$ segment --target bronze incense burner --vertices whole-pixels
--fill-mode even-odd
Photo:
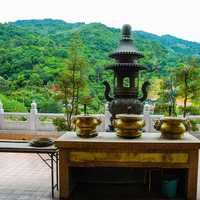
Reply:
[[[88,115],[78,115],[72,121],[75,126],[75,131],[76,129],[77,136],[87,138],[98,136],[97,135],[96,127],[101,124],[101,120],[94,116]]]
[[[156,130],[161,131],[161,133],[164,138],[171,139],[181,139],[186,131],[188,131],[190,127],[190,125],[189,121],[183,118],[171,117],[163,117],[165,118],[156,121],[154,127]]]
[[[139,130],[145,126],[145,123],[142,117],[138,115],[130,114],[118,114],[117,116],[116,114],[116,119],[114,119],[113,123],[115,128],[117,129],[117,133],[116,131],[117,136],[125,138],[135,138],[141,136],[142,132]]]
[[[106,81],[102,82],[105,86],[105,98],[109,103],[108,107],[111,114],[112,114],[110,131],[114,131],[113,121],[116,117],[117,114],[122,114],[126,113],[133,114],[141,114],[143,111],[143,103],[147,97],[147,89],[149,85],[149,81],[145,81],[142,86],[142,91],[143,95],[139,97],[139,71],[147,69],[145,67],[137,63],[137,60],[143,57],[143,54],[137,51],[133,45],[133,41],[131,37],[131,25],[124,25],[122,29],[122,38],[118,47],[109,57],[114,58],[117,62],[106,67],[107,70],[112,70],[114,74],[114,92],[113,90],[114,95],[112,98],[110,95],[110,91],[111,89],[109,83]]]

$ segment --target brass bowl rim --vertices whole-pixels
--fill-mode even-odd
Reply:
[[[90,115],[78,115],[74,116],[75,120],[76,118],[81,119],[87,119],[85,118],[90,119],[100,119],[98,117]]]
[[[137,119],[140,120],[144,118],[140,115],[134,114],[117,114],[116,117],[116,119],[135,119],[133,120]]]
[[[165,122],[174,121],[179,122],[183,122],[187,119],[184,118],[178,117],[164,117],[160,119]]]

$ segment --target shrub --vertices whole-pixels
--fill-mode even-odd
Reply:
[[[169,113],[169,106],[170,105],[166,104],[157,103],[156,105],[155,103],[154,114],[159,114],[168,115]]]
[[[186,109],[186,113],[190,115],[200,115],[200,107],[198,106],[187,106]],[[179,110],[180,110],[182,114],[183,112],[183,106],[179,106]]]
[[[62,118],[58,117],[58,118],[53,119],[53,123],[56,128],[57,131],[66,131],[70,130],[66,122],[65,118]]]

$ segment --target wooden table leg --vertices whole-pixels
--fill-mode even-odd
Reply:
[[[69,197],[70,193],[69,178],[69,174],[68,159],[68,155],[67,151],[66,151],[62,149],[60,149],[59,154],[59,178],[60,194],[60,198],[63,199],[67,199]]]
[[[197,191],[198,171],[198,150],[194,150],[196,151],[191,151],[189,155],[189,167],[188,172],[187,189],[187,200],[196,200]]]

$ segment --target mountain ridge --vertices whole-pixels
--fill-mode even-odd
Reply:
[[[108,80],[112,85],[112,76],[104,67],[114,61],[109,58],[109,54],[115,50],[118,45],[121,38],[121,30],[117,28],[109,27],[101,23],[91,23],[87,24],[82,22],[70,23],[60,20],[44,19],[46,20],[19,20],[19,21],[0,24],[0,78],[0,93],[10,96],[21,102],[25,102],[26,107],[30,106],[32,99],[37,99],[39,109],[44,110],[44,105],[49,102],[54,104],[56,108],[57,103],[53,98],[54,93],[51,90],[51,86],[56,83],[58,76],[66,67],[69,56],[67,50],[69,42],[75,32],[79,32],[82,41],[84,45],[83,54],[86,58],[88,65],[87,77],[88,81],[88,86],[91,96],[95,99],[93,103],[93,110],[100,112],[104,107],[100,106],[104,100],[102,80]],[[158,36],[158,35],[142,31],[133,31],[132,33],[134,46],[145,56],[138,61],[149,69],[140,73],[141,83],[145,79],[152,80],[158,78],[164,78],[169,76],[168,69],[186,64],[188,60],[194,57],[198,59],[198,64],[200,67],[200,43],[191,42],[168,35]],[[49,103],[48,111],[53,108]],[[1,91],[1,82],[4,86]]]
[[[120,29],[120,28],[115,27],[111,27],[104,24],[100,22],[93,22],[89,23],[81,22],[77,22],[71,23],[73,22],[67,22],[61,19],[56,19],[47,18],[43,19],[29,19],[21,20],[17,20],[13,22],[6,22],[9,23],[19,25],[23,25],[29,23],[30,23],[30,24],[35,22],[38,23],[46,24],[48,22],[54,23],[52,22],[62,23],[66,25],[66,24],[71,25],[69,24],[73,25],[75,24],[76,25],[80,25],[97,24],[101,24],[111,29],[121,30]],[[159,36],[158,34],[152,33],[146,31],[140,30],[135,30],[132,32],[142,32],[157,36],[158,37],[165,37],[167,36],[182,40],[183,41],[199,44],[200,44],[200,42],[185,39],[179,38],[181,37],[174,36],[170,34],[166,34],[168,33]],[[2,24],[4,24],[3,22]]]
[[[24,70],[32,70],[37,63],[47,63],[47,60],[54,58],[55,60],[65,59],[67,55],[65,52],[67,48],[69,40],[74,32],[78,31],[86,47],[88,61],[95,67],[99,63],[104,60],[109,61],[108,55],[116,48],[121,38],[121,31],[117,28],[111,28],[101,23],[91,23],[87,24],[82,22],[72,23],[68,23],[62,20],[45,19],[41,20],[32,19],[30,20],[20,20],[3,24],[0,24],[0,48],[4,48],[4,54],[8,61],[6,64],[10,66],[0,72],[0,76],[10,76],[15,75],[22,66],[24,66]],[[142,31],[132,31],[134,43],[137,49],[144,54],[145,58],[141,60],[141,64],[156,66],[161,66],[163,70],[168,66],[177,66],[189,57],[195,56],[199,57],[200,53],[200,43],[191,42],[169,35],[158,36],[158,35]],[[36,64],[28,62],[24,62],[25,58],[20,58],[23,53],[25,57],[27,52],[29,57],[32,51],[41,58],[42,61],[37,61]],[[15,61],[16,58],[9,54],[16,54],[19,60]],[[0,62],[1,66],[5,66],[5,60]],[[13,66],[18,70],[12,70]],[[19,48],[19,52],[14,48]],[[21,65],[16,64],[21,61]],[[55,64],[55,68],[57,68],[57,64]],[[39,58],[35,58],[36,61]]]

